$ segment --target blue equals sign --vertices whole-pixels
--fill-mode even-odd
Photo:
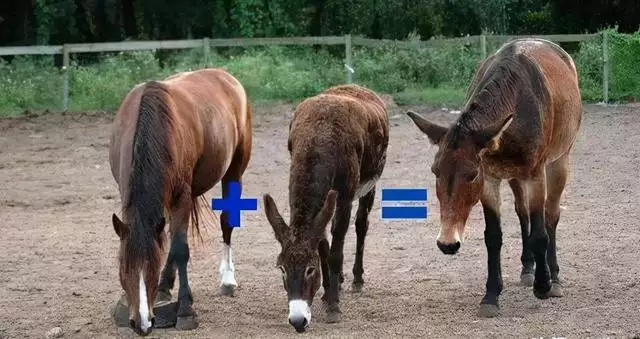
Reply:
[[[427,219],[428,210],[426,205],[427,197],[427,189],[411,188],[382,188],[382,202],[393,202],[414,203],[414,205],[406,206],[397,206],[398,204],[391,206],[382,206],[382,219]],[[415,203],[422,203],[416,207]]]

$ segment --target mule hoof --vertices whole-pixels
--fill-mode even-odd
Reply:
[[[549,297],[563,297],[564,295],[562,286],[559,283],[553,282],[551,288],[548,293]]]
[[[534,274],[532,273],[525,273],[520,276],[520,281],[521,285],[528,287],[529,287],[533,286],[534,280]]]
[[[551,289],[551,285],[550,281],[548,281],[543,283],[539,283],[535,281],[534,280],[533,288],[533,292],[535,297],[542,300],[547,299],[550,297],[549,293]]]
[[[197,315],[194,315],[190,316],[178,317],[176,323],[175,328],[180,331],[184,331],[196,329],[198,325]]]
[[[329,323],[337,323],[341,322],[342,315],[340,311],[328,311],[326,317],[326,322]]]
[[[228,296],[233,297],[235,294],[236,285],[221,285],[220,288],[220,294],[224,296]]]
[[[156,304],[160,304],[168,302],[171,302],[172,298],[172,296],[170,292],[168,291],[158,291],[155,301]]]
[[[358,293],[362,292],[363,287],[363,283],[359,282],[361,283],[353,283],[352,285],[351,292],[354,293]]]
[[[491,318],[495,317],[499,315],[499,308],[497,305],[489,304],[481,304],[478,311],[478,316],[484,318]]]

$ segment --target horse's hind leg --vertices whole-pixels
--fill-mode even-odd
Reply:
[[[374,202],[375,192],[375,185],[372,190],[363,197],[359,199],[359,205],[356,214],[356,218],[355,225],[357,238],[355,262],[353,268],[354,280],[352,286],[352,292],[361,292],[364,282],[362,276],[364,272],[363,265],[363,255],[366,235],[368,230],[369,222],[368,217]]]
[[[552,287],[548,294],[550,297],[562,297],[563,293],[559,278],[559,266],[557,261],[556,240],[556,230],[560,215],[560,200],[568,179],[569,165],[569,156],[568,153],[546,167],[547,194],[547,198],[545,202],[545,225],[549,238],[547,253],[547,260],[550,271],[552,283]]]
[[[520,277],[521,284],[530,287],[533,285],[534,279],[534,259],[533,254],[529,248],[528,241],[530,231],[529,228],[529,212],[525,186],[513,178],[509,183],[514,195],[516,215],[517,214],[521,226],[522,246],[522,252],[521,257],[522,269]]]

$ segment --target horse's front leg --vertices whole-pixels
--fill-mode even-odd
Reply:
[[[172,209],[171,229],[172,235],[171,248],[169,256],[173,261],[178,271],[179,282],[177,322],[175,327],[179,330],[189,330],[198,328],[197,315],[193,308],[193,297],[188,280],[187,267],[190,257],[190,252],[188,242],[187,233],[192,203],[190,192],[187,191],[182,194],[176,207]]]
[[[493,317],[498,315],[499,311],[499,297],[503,288],[503,281],[501,271],[501,257],[502,235],[500,220],[500,209],[501,205],[500,186],[500,179],[489,177],[485,178],[483,195],[481,201],[483,209],[486,227],[484,233],[484,239],[487,250],[488,258],[488,275],[486,283],[486,293],[481,302],[479,312],[479,316],[484,317]]]

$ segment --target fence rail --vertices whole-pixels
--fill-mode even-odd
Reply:
[[[64,74],[63,99],[63,109],[67,111],[69,90],[67,73],[71,54],[152,50],[176,50],[202,48],[204,53],[205,60],[207,60],[211,47],[241,47],[275,45],[345,45],[345,65],[348,84],[353,81],[352,46],[359,46],[376,48],[383,47],[392,47],[408,49],[417,48],[433,48],[455,42],[462,42],[466,44],[479,44],[483,59],[488,55],[487,46],[487,40],[504,42],[515,39],[529,37],[541,38],[556,42],[580,42],[598,38],[602,33],[594,34],[542,35],[482,35],[418,41],[403,41],[384,39],[372,39],[348,35],[338,36],[292,37],[262,38],[214,39],[207,38],[199,39],[152,41],[131,41],[73,44],[46,46],[16,46],[0,47],[0,56],[21,55],[52,55],[63,54],[63,61],[62,70]],[[603,41],[603,89],[604,103],[608,102],[609,86],[609,74],[610,70],[606,34],[604,32]]]

